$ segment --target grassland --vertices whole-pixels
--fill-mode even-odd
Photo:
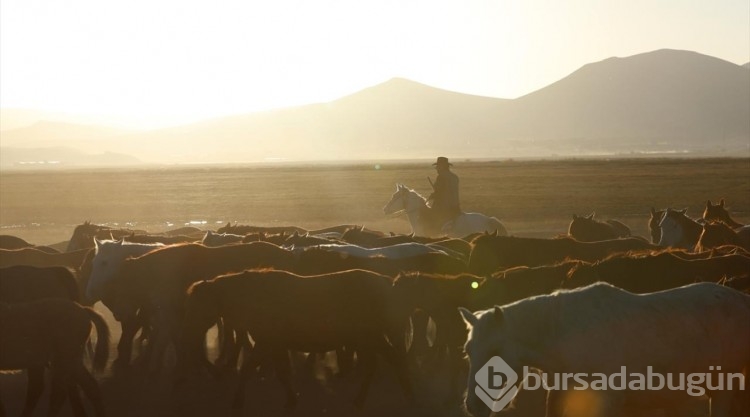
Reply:
[[[409,232],[409,227],[404,217],[390,218],[383,215],[382,208],[390,197],[396,182],[401,182],[425,194],[431,190],[426,176],[436,176],[429,164],[383,162],[379,164],[284,166],[223,166],[149,168],[126,170],[77,170],[22,172],[3,172],[0,177],[0,233],[17,235],[38,244],[49,244],[69,239],[75,225],[85,221],[160,231],[194,221],[204,222],[201,227],[214,229],[227,222],[273,225],[290,224],[313,228],[351,222],[386,231]],[[454,170],[460,177],[462,207],[466,211],[475,211],[499,217],[512,234],[527,236],[550,236],[565,232],[572,215],[596,211],[598,218],[616,218],[630,226],[635,233],[645,236],[649,207],[687,207],[689,216],[699,217],[707,199],[725,198],[732,212],[740,222],[750,222],[750,159],[614,159],[606,160],[456,162]]]

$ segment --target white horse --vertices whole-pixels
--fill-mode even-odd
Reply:
[[[383,209],[385,214],[390,215],[401,212],[405,212],[409,220],[413,233],[420,236],[425,236],[429,235],[424,219],[428,208],[426,199],[415,191],[401,184],[396,184],[396,190],[390,200]],[[493,234],[496,230],[498,235],[507,236],[507,231],[497,218],[484,215],[480,213],[461,213],[458,217],[445,223],[442,228],[442,233],[451,237],[464,237],[470,234],[488,232]]]
[[[491,410],[479,397],[488,397],[474,377],[492,357],[498,356],[522,379],[522,366],[547,372],[548,382],[553,383],[553,375],[581,373],[597,379],[596,374],[612,375],[621,373],[621,367],[626,367],[626,377],[635,373],[646,375],[649,370],[679,382],[680,373],[689,383],[694,374],[712,374],[713,381],[705,392],[711,398],[711,417],[726,417],[744,401],[750,402],[747,391],[739,391],[736,375],[750,370],[750,296],[715,283],[700,283],[651,294],[636,295],[604,283],[598,283],[584,288],[529,298],[505,306],[474,313],[459,309],[470,331],[465,347],[470,363],[470,368],[466,406],[474,416],[487,416]],[[690,392],[669,389],[649,390],[641,383],[639,388],[624,380],[625,390],[612,389],[588,391],[590,416],[610,417],[623,415],[622,406],[641,408],[667,408],[674,416],[678,406],[683,406]],[[547,416],[562,416],[566,391],[551,390],[547,404]],[[717,389],[719,376],[716,372],[734,376],[733,391]],[[569,393],[574,395],[575,381],[570,381]]]
[[[119,270],[124,260],[130,257],[138,257],[158,248],[166,246],[161,243],[145,244],[139,243],[125,242],[122,240],[101,240],[95,239],[95,244],[94,255],[92,262],[91,272],[86,290],[86,296],[89,302],[93,303],[102,299],[107,283],[110,282]]]
[[[684,249],[693,251],[698,241],[703,229],[702,225],[696,221],[686,216],[687,209],[677,210],[667,208],[659,224],[661,231],[661,238],[658,244],[660,246]]]

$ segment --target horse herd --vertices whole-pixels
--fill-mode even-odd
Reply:
[[[515,370],[526,364],[544,371],[576,372],[576,368],[605,372],[627,365],[636,368],[651,362],[672,371],[694,371],[703,365],[748,374],[750,356],[750,229],[734,221],[721,203],[708,202],[702,219],[690,219],[684,210],[651,210],[651,241],[633,235],[623,222],[595,220],[594,215],[574,216],[566,235],[546,239],[505,236],[496,230],[457,238],[390,234],[349,224],[320,229],[227,225],[213,232],[187,227],[159,234],[101,226],[87,222],[76,227],[65,251],[31,245],[13,236],[0,236],[0,370],[28,370],[28,387],[22,415],[30,415],[42,393],[46,368],[51,372],[50,416],[58,413],[67,397],[75,416],[86,415],[80,392],[88,398],[97,417],[106,414],[100,388],[85,364],[100,372],[108,363],[109,329],[104,319],[89,306],[101,300],[122,327],[113,368],[132,367],[134,347],[141,346],[138,362],[153,372],[163,370],[171,347],[175,360],[167,369],[176,385],[227,369],[240,372],[231,407],[240,409],[245,405],[246,384],[260,366],[274,371],[283,388],[288,410],[299,402],[292,380],[293,356],[307,354],[305,361],[314,362],[327,352],[334,352],[341,376],[362,379],[353,405],[364,408],[379,358],[386,362],[399,383],[406,404],[413,401],[413,368],[427,365],[444,369],[451,380],[443,396],[447,405],[460,404],[466,390],[465,405],[469,413],[483,417],[491,411],[477,399],[474,372],[495,354],[504,357]],[[680,415],[685,395],[609,394],[598,415],[615,417],[625,410],[662,408],[671,416]],[[745,416],[750,410],[749,393],[708,391],[712,416]],[[547,416],[565,416],[564,396],[551,391],[535,401],[546,403]],[[219,330],[219,355],[213,362],[207,353],[206,334],[215,325]],[[517,405],[499,413],[529,415]],[[96,329],[96,342],[89,340],[92,323]]]

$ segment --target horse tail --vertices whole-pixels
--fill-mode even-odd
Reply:
[[[96,371],[101,372],[107,364],[109,352],[110,330],[104,318],[98,313],[90,307],[83,307],[88,315],[90,320],[96,328],[97,334],[97,340],[94,352],[93,363],[93,369]]]

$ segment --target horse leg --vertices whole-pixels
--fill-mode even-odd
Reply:
[[[52,376],[48,414],[49,417],[56,416],[60,411],[64,402],[68,384],[71,382],[67,371],[60,368],[64,367],[53,363],[51,369]]]
[[[259,366],[266,350],[262,345],[259,347],[257,343],[254,347],[248,354],[240,369],[238,384],[233,398],[232,407],[235,411],[243,408],[245,400],[245,388],[247,381],[254,369]]]
[[[547,392],[546,412],[545,417],[563,417],[565,412],[565,391],[561,390],[551,390]]]
[[[82,363],[76,365],[74,373],[76,383],[80,386],[82,391],[91,402],[93,404],[95,416],[102,417],[105,415],[104,405],[100,389],[98,383],[85,367]],[[70,384],[74,387],[76,385]],[[85,415],[85,413],[80,415]]]
[[[27,373],[28,379],[26,397],[24,407],[21,414],[22,417],[30,416],[32,413],[42,393],[44,386],[44,367],[39,367],[37,368],[30,368]]]
[[[354,404],[358,409],[362,409],[368,392],[377,367],[377,358],[375,354],[372,350],[364,350],[358,349],[358,359],[364,371],[363,380],[358,394],[355,399]]]
[[[137,332],[141,326],[137,317],[127,317],[121,323],[122,333],[117,348],[118,352],[118,356],[113,365],[117,367],[126,367],[131,362],[133,344],[133,340]]]
[[[81,397],[76,384],[69,384],[67,388],[68,388],[68,397],[71,409],[74,416],[79,417],[86,417],[85,409],[82,402]]]
[[[276,374],[284,389],[287,399],[285,407],[287,410],[291,410],[295,408],[297,404],[297,394],[292,387],[291,378],[291,360],[289,355],[289,351],[282,349],[273,350],[272,357],[275,366]],[[314,357],[316,353],[310,353],[310,355]]]
[[[336,355],[338,368],[338,376],[344,376],[350,374],[352,370],[353,366],[353,359],[354,351],[351,347],[343,346],[336,350]]]
[[[409,375],[407,361],[405,355],[394,348],[382,337],[367,346],[374,346],[374,351],[381,355],[385,360],[395,368],[396,374],[400,385],[408,402],[412,403],[414,399],[411,383]]]

